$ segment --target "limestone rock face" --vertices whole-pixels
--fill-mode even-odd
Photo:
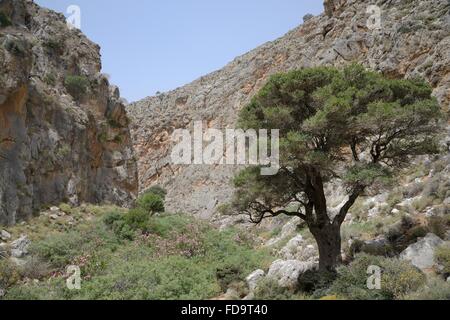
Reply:
[[[299,277],[304,273],[311,270],[315,270],[318,265],[314,263],[303,262],[296,260],[276,260],[271,266],[266,277],[277,281],[279,286],[285,288],[294,288],[297,286]]]
[[[43,207],[67,201],[76,204],[83,202],[108,202],[125,205],[131,201],[137,191],[137,168],[129,132],[126,112],[117,90],[110,86],[106,77],[100,73],[101,67],[99,47],[90,41],[78,30],[68,28],[63,15],[39,7],[30,0],[1,0],[0,11],[10,22],[0,27],[0,224],[12,224],[28,218]],[[67,89],[66,78],[76,76],[85,80],[85,91],[83,95],[70,94]]]
[[[400,257],[402,260],[406,260],[410,261],[413,265],[422,270],[426,270],[432,268],[436,264],[434,256],[435,250],[441,245],[445,242],[437,236],[430,233],[426,237],[415,243],[411,245],[401,253]]]
[[[328,65],[341,66],[355,61],[391,77],[408,78],[422,76],[433,86],[435,95],[446,111],[450,100],[450,6],[448,0],[423,0],[405,1],[327,0],[325,6],[326,14],[309,18],[305,23],[279,39],[268,43],[234,60],[221,70],[214,72],[178,89],[131,104],[126,108],[132,121],[131,126],[132,136],[138,159],[140,189],[144,190],[156,184],[164,186],[168,191],[167,202],[168,210],[193,213],[209,219],[217,210],[220,205],[230,201],[233,191],[230,181],[239,168],[232,166],[205,166],[197,165],[177,166],[172,164],[170,156],[173,145],[171,135],[175,129],[192,127],[194,121],[203,120],[206,126],[219,129],[235,127],[239,112],[266,82],[271,74],[307,67]],[[374,29],[370,23],[371,14],[368,5],[378,5],[381,13],[381,29]]]
[[[26,235],[22,235],[19,239],[16,240],[11,243],[11,256],[14,258],[21,258],[28,254],[28,248],[31,242]]]

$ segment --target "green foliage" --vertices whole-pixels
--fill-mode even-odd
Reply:
[[[66,76],[64,84],[69,93],[76,99],[80,99],[87,93],[90,86],[90,84],[89,79],[84,76],[71,75],[67,75],[69,76]]]
[[[2,11],[0,11],[0,27],[5,27],[13,25],[9,17]]]
[[[103,221],[115,234],[115,235],[121,239],[133,240],[135,235],[135,230],[133,230],[131,226],[126,223],[124,215],[118,212],[114,211],[109,213],[104,216]]]
[[[166,194],[167,196],[167,191],[163,188],[162,187],[157,185],[157,186],[150,187],[146,192],[146,194],[149,193],[159,196],[161,199],[165,200]]]
[[[447,218],[438,216],[432,216],[427,219],[427,227],[428,233],[432,233],[438,236],[443,239],[445,239],[447,231],[449,228],[449,222],[450,222]]]
[[[319,298],[326,295],[327,290],[336,277],[336,272],[322,272],[311,270],[302,274],[299,279],[299,284],[298,289],[302,292],[310,294],[313,294],[313,296]]]
[[[131,228],[133,230],[138,230],[147,231],[148,221],[149,223],[150,216],[148,211],[141,208],[137,208],[131,210],[123,216],[125,224]]]
[[[0,288],[6,289],[18,282],[20,278],[20,274],[16,266],[8,259],[0,259]]]
[[[407,216],[402,216],[401,220],[395,224],[390,226],[386,232],[386,236],[392,246],[395,253],[399,254],[404,250],[411,244],[416,242],[418,238],[423,237],[430,232],[427,226],[421,225],[419,221],[411,217]]]
[[[44,49],[45,47],[48,51],[53,52],[60,55],[64,52],[65,45],[64,41],[56,39],[48,39],[43,43]]]
[[[21,40],[13,38],[8,38],[4,41],[3,45],[6,50],[12,54],[18,56],[23,56],[26,50],[26,42],[23,40]]]
[[[50,267],[48,263],[44,261],[43,262],[41,258],[35,256],[31,256],[20,269],[20,274],[22,278],[34,279],[41,280],[48,276],[50,273]]]
[[[126,299],[131,300],[136,299],[153,300],[182,299],[200,299],[210,297],[217,293],[217,285],[212,274],[194,261],[184,258],[183,257],[168,257],[152,263],[148,261],[134,261],[133,263],[123,262],[115,266],[114,273],[95,278],[87,284],[83,291],[86,299],[118,299],[122,300]]]
[[[273,259],[266,250],[253,250],[254,244],[239,231],[231,229],[220,232],[206,223],[184,215],[173,215],[149,216],[146,234],[134,233],[132,241],[124,240],[121,234],[117,234],[113,229],[120,223],[140,222],[133,213],[131,218],[117,210],[109,210],[104,215],[77,227],[70,231],[53,234],[42,240],[32,242],[31,256],[38,258],[34,263],[48,263],[51,271],[58,271],[53,279],[46,275],[40,283],[29,282],[12,283],[7,292],[6,299],[162,299],[208,299],[221,295],[227,284],[237,287],[242,286],[242,279],[260,266],[267,267]],[[82,278],[82,290],[67,290],[63,275],[66,265],[80,265]],[[8,275],[7,279],[14,279]]]
[[[103,221],[110,229],[114,231],[116,235],[123,239],[133,240],[136,233],[153,233],[160,234],[164,233],[168,226],[163,222],[171,218],[165,216],[160,219],[152,219],[152,216],[156,213],[160,213],[165,210],[164,206],[165,190],[159,187],[153,187],[137,199],[136,203],[137,207],[128,211],[127,213],[123,214],[116,212],[112,212],[105,216]]]
[[[428,280],[427,285],[423,288],[406,296],[405,299],[410,300],[432,300],[434,301],[439,300],[450,300],[450,283],[442,279],[438,278],[432,278]]]
[[[395,255],[395,251],[391,244],[387,243],[386,244],[372,243],[366,243],[363,241],[355,240],[350,247],[350,254],[353,258],[357,254],[363,253],[368,254],[374,256],[380,256],[391,257]]]
[[[257,287],[254,293],[254,299],[257,300],[307,300],[308,297],[297,293],[293,290],[280,287],[277,281],[273,279],[268,278],[264,278],[259,282]]]
[[[450,276],[450,245],[446,244],[438,248],[435,253],[435,256],[438,263],[440,265],[443,267],[442,274],[443,272],[446,276]]]
[[[409,262],[392,259],[361,254],[348,266],[343,266],[337,269],[338,276],[332,285],[329,291],[341,297],[358,300],[387,299],[402,299],[404,296],[417,290],[425,284],[426,278],[419,270],[412,266]],[[368,271],[369,266],[376,266],[380,267],[382,271],[381,280],[381,290],[373,289],[375,290],[368,289],[367,282],[369,276]]]
[[[216,273],[216,276],[220,285],[221,289],[224,293],[227,289],[233,282],[242,281],[243,278],[244,280],[246,275],[241,274],[242,270],[237,266],[223,266],[218,269]]]
[[[165,208],[164,207],[164,202],[163,198],[159,195],[150,191],[139,197],[138,201],[137,199],[137,204],[140,209],[144,211],[148,214],[152,214],[164,212]]]
[[[118,238],[101,223],[90,224],[82,225],[78,228],[65,233],[55,233],[40,241],[36,241],[31,243],[30,251],[33,255],[41,259],[41,261],[49,263],[49,266],[55,270],[60,270],[71,264],[76,264],[78,259],[84,260],[83,257],[91,257],[100,254],[100,249],[105,250],[104,255],[115,250],[120,242]]]
[[[259,282],[258,286],[255,291],[254,296],[255,294],[255,300],[289,300],[293,298],[294,292],[286,289],[279,286],[276,280],[270,279],[264,279]]]
[[[49,85],[54,86],[56,85],[56,76],[52,71],[51,73],[47,73],[44,78],[44,82]]]

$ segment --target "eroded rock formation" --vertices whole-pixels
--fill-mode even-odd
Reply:
[[[27,0],[0,0],[0,11],[2,24],[0,28],[0,224],[11,224],[29,217],[42,207],[66,201],[75,204],[82,202],[110,202],[125,205],[131,201],[137,191],[137,177],[136,164],[128,127],[128,119],[118,89],[110,86],[107,78],[100,73],[101,67],[99,47],[90,41],[79,30],[67,28],[64,16],[42,8]],[[70,84],[73,91],[78,89],[80,94],[70,93],[67,88]]]

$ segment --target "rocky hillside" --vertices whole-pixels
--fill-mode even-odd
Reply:
[[[101,74],[100,47],[88,40],[78,29],[71,30],[67,27],[64,16],[39,7],[29,0],[0,0],[0,220],[0,224],[11,224],[29,217],[44,206],[65,201],[76,205],[81,202],[110,202],[126,205],[137,191],[137,171],[128,126],[128,119],[117,88],[110,86],[107,78]]]
[[[276,41],[270,42],[236,59],[221,70],[214,72],[178,89],[131,104],[126,108],[132,120],[131,131],[138,159],[140,189],[143,190],[158,183],[168,189],[169,210],[197,213],[200,217],[208,218],[216,212],[218,207],[229,200],[233,192],[229,182],[236,169],[228,166],[213,168],[206,166],[172,166],[170,162],[171,134],[175,129],[190,127],[194,121],[204,120],[208,127],[222,128],[235,126],[238,112],[261,87],[272,74],[299,68],[326,65],[340,66],[355,61],[389,76],[396,78],[422,76],[435,88],[434,94],[447,112],[450,99],[450,3],[446,0],[385,0],[371,1],[353,0],[325,1],[325,13],[315,17],[308,16],[305,23]],[[372,30],[366,25],[369,18],[367,7],[376,3],[381,9],[381,29]]]

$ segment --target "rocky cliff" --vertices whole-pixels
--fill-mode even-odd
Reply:
[[[448,111],[450,96],[450,5],[448,0],[385,0],[373,1],[351,0],[325,0],[325,14],[314,17],[308,16],[305,23],[277,40],[266,44],[236,59],[221,70],[214,72],[178,89],[131,104],[126,108],[132,120],[131,128],[134,145],[138,158],[139,178],[141,191],[155,184],[164,185],[168,191],[167,203],[172,211],[192,212],[208,219],[216,212],[219,205],[229,201],[233,190],[229,182],[237,168],[227,166],[218,167],[200,166],[172,166],[170,160],[171,134],[175,129],[190,127],[194,121],[201,120],[209,127],[219,128],[234,127],[239,111],[260,88],[272,74],[300,68],[324,65],[340,66],[355,61],[391,77],[424,77],[435,88],[434,93],[444,109]],[[373,11],[369,10],[369,5],[377,5],[381,10],[380,28],[373,28]]]
[[[88,40],[79,30],[67,28],[64,16],[39,7],[29,0],[0,0],[0,224],[11,224],[29,217],[44,206],[66,201],[75,204],[82,202],[110,202],[124,205],[130,202],[137,190],[137,170],[128,125],[128,119],[118,89],[109,85],[107,78],[101,74],[100,47]]]

